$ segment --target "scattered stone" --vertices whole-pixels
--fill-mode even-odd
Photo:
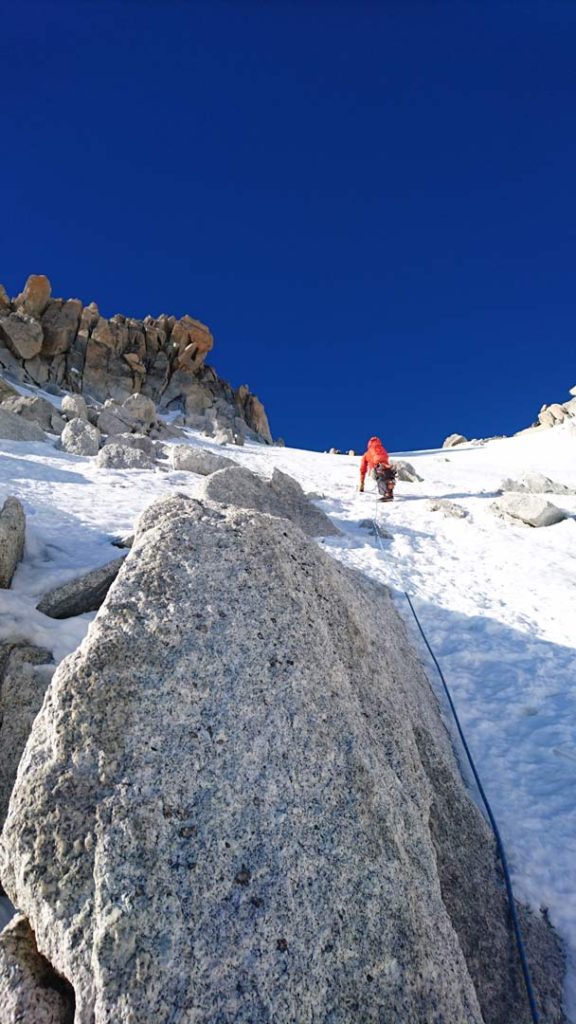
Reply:
[[[146,432],[156,425],[157,419],[156,406],[152,400],[141,394],[132,394],[122,403],[122,415],[127,417],[134,431],[142,432]]]
[[[334,455],[338,455],[342,454],[340,449],[335,448],[333,447],[328,450],[328,454]]]
[[[14,301],[15,306],[31,317],[38,318],[43,314],[47,307],[50,300],[51,292],[51,285],[49,279],[44,275],[30,275],[26,282],[23,292],[18,295]]]
[[[169,447],[168,453],[172,469],[178,471],[187,471],[203,475],[208,475],[229,467],[237,466],[234,460],[211,452],[207,450],[186,445],[174,445]]]
[[[42,952],[75,989],[77,1021],[251,1021],[375,1021],[519,1022],[525,1019],[525,1000],[489,827],[466,791],[435,698],[386,590],[337,564],[288,522],[254,512],[212,508],[181,496],[153,504],[140,518],[134,546],[82,646],[62,662],[33,726],[0,841],[1,874],[9,898],[25,910]],[[536,948],[528,952],[539,997],[548,1002],[547,1021],[560,1024],[562,957],[548,955],[546,926],[538,919]]]
[[[356,453],[354,449],[350,449],[349,451],[348,449],[348,455],[351,456],[356,456]]]
[[[397,472],[397,480],[404,482],[422,482],[423,478],[419,476],[413,465],[408,462],[400,460],[396,460],[393,464],[396,468]]]
[[[4,378],[0,377],[0,404],[4,404],[8,400],[20,398],[20,393],[13,387]]]
[[[43,335],[41,326],[35,319],[18,312],[0,317],[0,341],[6,345],[14,355],[23,360],[30,360],[39,354],[42,346]]]
[[[120,558],[112,561],[45,594],[37,606],[37,610],[52,618],[63,619],[98,610],[104,601],[109,589],[119,573],[124,558]]]
[[[130,534],[122,537],[115,538],[111,541],[112,545],[118,548],[123,549],[127,549],[132,547],[134,540],[134,534]]]
[[[19,763],[31,730],[32,724],[42,705],[45,693],[54,671],[54,666],[51,652],[22,641],[0,644],[0,830],[4,822]]]
[[[61,435],[61,445],[64,450],[72,454],[84,456],[93,456],[98,454],[101,442],[101,435],[99,429],[93,426],[84,419],[78,418],[72,418],[65,426]]]
[[[564,411],[565,410],[569,417],[576,417],[576,397],[563,404]]]
[[[429,500],[428,505],[431,512],[442,511],[446,517],[457,518],[466,518],[468,514],[464,508],[458,504],[447,499],[442,499],[438,498]]]
[[[367,530],[378,536],[382,539],[392,539],[392,535],[380,524],[374,520],[370,519],[363,519],[359,521],[358,526],[362,529]]]
[[[468,443],[467,439],[462,435],[455,433],[448,436],[444,441],[442,447],[445,448],[449,448],[454,447],[460,444]]]
[[[73,994],[63,979],[59,978],[48,962],[38,951],[32,930],[23,915],[17,914],[0,934],[0,1000],[2,1024],[70,1024],[74,1016],[74,1001]]]
[[[575,397],[576,397],[576,386],[569,388],[569,394],[570,394]]]
[[[231,429],[220,429],[215,432],[214,437],[214,441],[215,443],[223,446],[229,444],[234,444],[234,435]]]
[[[501,490],[507,492],[520,492],[564,494],[571,495],[576,494],[576,490],[560,483],[555,482],[540,473],[535,472],[525,474],[519,480],[515,480],[508,478],[503,481],[501,485]]]
[[[0,283],[0,310],[4,309],[9,310],[11,305],[10,299],[4,287]]]
[[[98,454],[97,459],[97,466],[110,469],[129,469],[152,470],[155,468],[155,463],[146,453],[139,449],[116,443],[105,444]]]
[[[0,512],[0,588],[5,589],[10,587],[17,565],[23,556],[26,526],[24,509],[20,501],[15,497],[8,497],[5,501]]]
[[[79,419],[88,420],[88,408],[85,400],[81,395],[71,394],[66,394],[62,400],[61,407],[62,414],[68,419],[78,418]]]
[[[569,514],[537,495],[508,493],[496,501],[492,506],[496,512],[520,521],[525,524],[534,527],[551,526],[567,518]]]
[[[289,519],[297,525],[309,536],[324,536],[339,535],[340,531],[322,511],[314,507],[307,498],[299,484],[289,476],[276,469],[269,483],[244,467],[235,466],[215,472],[203,482],[201,494],[210,500],[239,508],[252,509],[275,516]]]

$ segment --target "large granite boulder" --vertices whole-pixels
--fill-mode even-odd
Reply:
[[[60,441],[63,449],[72,454],[86,456],[93,456],[98,454],[101,442],[101,434],[99,429],[83,419],[77,417],[70,420],[65,426],[62,432]]]
[[[257,510],[278,517],[286,518],[297,524],[308,536],[324,536],[337,535],[341,532],[324,513],[313,505],[306,496],[297,481],[275,468],[271,481],[267,481],[244,467],[235,466],[217,472],[208,477],[201,485],[200,497],[240,508]]]
[[[72,991],[63,979],[59,978],[44,957],[39,954],[33,933],[23,915],[16,915],[0,935],[0,1024],[72,1024],[74,1017],[74,1000]]]
[[[106,439],[104,443],[106,445],[114,444],[129,448],[138,449],[152,458],[156,457],[161,452],[163,445],[159,442],[154,440],[146,434],[132,433],[110,434]]]
[[[42,346],[43,336],[41,325],[34,319],[19,312],[0,317],[0,343],[5,344],[14,355],[22,360],[30,360],[39,354]]]
[[[535,528],[550,526],[560,522],[568,517],[568,513],[554,505],[538,495],[526,494],[507,493],[493,503],[494,510],[499,514]]]
[[[63,416],[69,420],[76,418],[88,421],[88,409],[86,401],[81,395],[68,394],[63,397],[61,404],[61,411]]]
[[[217,1021],[245,1024],[381,1023],[522,1024],[528,1020],[523,989],[511,953],[507,913],[487,825],[465,790],[432,692],[386,591],[339,566],[290,523],[254,512],[211,508],[182,496],[154,504],[139,520],[135,542],[84,643],[59,666],[25,750],[0,843],[1,878],[8,895],[30,921],[40,952],[74,987],[76,1024],[213,1024]],[[540,959],[533,960],[536,984],[551,1008],[548,1021],[561,1021],[558,952],[547,963],[546,931],[539,925]]]
[[[10,496],[5,501],[0,512],[0,588],[4,589],[9,588],[16,568],[23,555],[25,538],[25,514],[22,504],[16,497]]]
[[[52,618],[63,619],[98,610],[103,602],[122,565],[123,558],[119,558],[68,582],[46,593],[37,606],[37,610]]]
[[[0,438],[21,442],[36,442],[46,440],[44,432],[38,424],[34,421],[28,421],[18,414],[6,409],[4,405],[0,405]]]
[[[135,394],[130,396],[122,402],[111,399],[106,401],[98,418],[98,427],[105,434],[119,434],[132,431],[139,432],[146,432],[156,426],[157,422],[156,408],[154,402],[143,394]]]
[[[113,469],[117,470],[124,469],[128,469],[151,470],[155,468],[155,464],[152,458],[139,448],[117,443],[109,443],[102,448],[98,454],[97,459],[97,465],[102,468]]]
[[[202,475],[208,475],[237,464],[233,460],[205,449],[198,448],[188,445],[170,445],[167,450],[172,470],[193,472]]]
[[[40,317],[44,312],[49,304],[51,293],[51,285],[49,279],[44,275],[30,275],[27,280],[24,289],[14,300],[14,305],[30,316],[36,318]]]
[[[4,822],[20,759],[27,741],[35,718],[40,709],[54,669],[51,652],[23,641],[0,643],[0,830]]]

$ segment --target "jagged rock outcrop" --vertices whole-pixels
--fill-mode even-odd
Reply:
[[[21,755],[29,736],[34,719],[40,709],[54,669],[51,652],[24,641],[0,643],[0,830],[4,822]]]
[[[52,618],[61,619],[97,610],[102,604],[122,565],[123,557],[112,561],[80,577],[74,579],[46,593],[37,606],[37,610]]]
[[[74,998],[69,986],[57,976],[46,959],[39,954],[32,931],[22,915],[16,915],[0,935],[0,1024],[74,1024]]]
[[[247,432],[255,438],[273,443],[264,407],[244,384],[235,391],[204,363],[213,346],[213,337],[207,326],[187,315],[179,318],[163,315],[140,320],[118,314],[106,320],[94,302],[84,307],[80,299],[52,299],[50,282],[42,275],[32,275],[21,294],[11,302],[0,285],[0,366],[20,380],[43,386],[55,384],[101,402],[112,399],[121,404],[130,396],[142,394],[163,410],[181,409],[193,425],[213,433],[217,428],[230,429],[238,438]],[[104,433],[110,432],[99,424]]]
[[[16,568],[23,555],[25,538],[25,529],[26,525],[24,509],[20,501],[15,496],[9,496],[5,501],[0,512],[0,588],[4,589],[9,588]]]
[[[535,528],[550,526],[560,522],[567,518],[568,513],[549,502],[545,499],[537,495],[520,493],[507,493],[493,503],[493,508],[496,513]]]
[[[465,790],[434,698],[386,591],[332,561],[288,521],[251,511],[225,510],[178,496],[152,505],[140,518],[135,542],[85,641],[58,669],[25,751],[0,844],[1,878],[8,894],[29,921],[41,952],[74,989],[77,1024],[170,1024],[333,1022],[436,1024],[526,1024],[525,996],[510,950],[506,909],[487,825]],[[549,1024],[562,1020],[558,953],[540,921],[532,961],[539,997],[547,1002]]]
[[[333,536],[341,533],[326,514],[315,507],[307,497],[298,482],[275,468],[271,479],[267,481],[243,467],[235,466],[214,472],[203,481],[199,492],[200,496],[210,500],[246,509],[253,509],[275,516],[288,518],[309,536]]]

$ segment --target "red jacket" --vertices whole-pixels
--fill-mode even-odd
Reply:
[[[362,457],[360,467],[360,482],[363,486],[367,471],[372,470],[380,463],[389,466],[389,456],[380,439],[376,437],[371,437],[368,443],[367,449]]]

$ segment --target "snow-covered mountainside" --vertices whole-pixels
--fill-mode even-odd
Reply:
[[[421,652],[432,684],[437,689],[436,673],[419,639],[403,592],[408,592],[449,683],[465,731],[505,841],[517,896],[538,910],[545,907],[568,952],[567,1008],[571,1020],[576,1018],[576,426],[568,421],[551,429],[530,430],[519,436],[443,450],[397,453],[411,462],[422,481],[397,484],[395,503],[380,505],[370,482],[364,495],[357,492],[359,458],[245,443],[243,447],[222,446],[189,429],[177,441],[226,456],[268,478],[275,467],[293,476],[342,532],[320,542],[333,557],[389,586]],[[119,556],[111,541],[132,533],[135,518],[157,497],[176,492],[195,496],[204,477],[160,462],[150,469],[115,469],[99,467],[95,458],[68,454],[52,442],[0,441],[0,503],[11,494],[22,501],[26,515],[26,548],[10,589],[0,590],[0,641],[17,636],[54,652],[57,662],[79,645],[96,613],[60,620],[43,615],[36,607],[45,592]],[[536,472],[554,481],[555,490],[544,498],[568,514],[553,526],[533,529],[497,509],[503,480],[519,481]],[[382,528],[379,542],[370,524],[374,518]],[[58,407],[60,399],[45,393],[44,397]]]

